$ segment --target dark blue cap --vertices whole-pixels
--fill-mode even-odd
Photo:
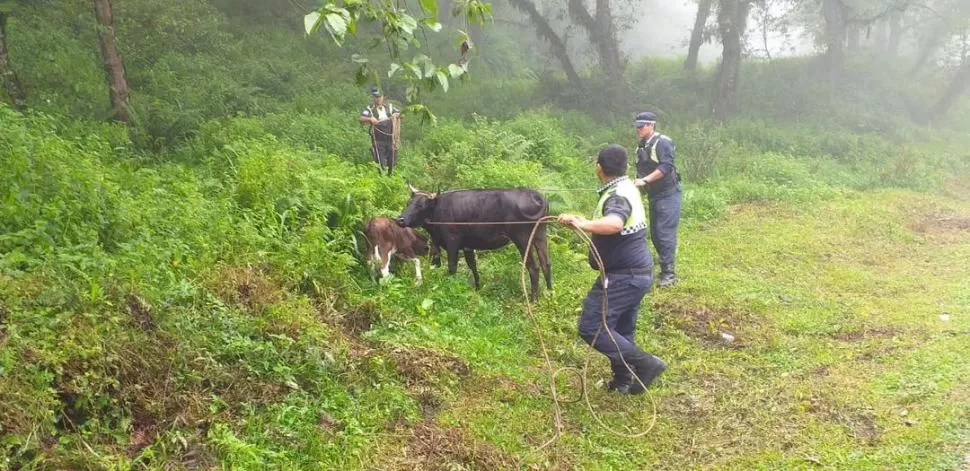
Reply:
[[[371,96],[381,96],[381,93],[377,86],[375,86],[371,88]]]
[[[634,125],[638,129],[650,124],[655,124],[657,120],[657,116],[651,112],[641,112],[636,116]]]

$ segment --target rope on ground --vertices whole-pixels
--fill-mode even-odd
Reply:
[[[592,252],[600,273],[600,279],[603,292],[601,307],[601,322],[590,344],[591,348],[587,350],[582,371],[571,367],[562,367],[554,369],[543,339],[540,326],[529,301],[526,285],[525,273],[534,239],[540,225],[555,221],[557,216],[547,216],[536,221],[526,247],[521,265],[520,276],[523,294],[526,298],[526,310],[535,327],[543,356],[550,374],[550,390],[553,401],[555,434],[535,451],[541,450],[558,440],[564,428],[561,409],[563,401],[559,399],[555,380],[562,372],[573,371],[580,377],[582,396],[591,415],[600,426],[612,434],[626,438],[639,438],[649,433],[655,425],[657,418],[657,410],[654,398],[628,362],[624,359],[612,331],[607,328],[608,299],[607,295],[608,281],[601,257],[588,234],[577,228],[571,228],[587,245]],[[627,433],[619,431],[605,423],[596,412],[589,397],[588,372],[592,351],[595,344],[604,329],[605,329],[625,366],[632,376],[646,392],[650,399],[652,407],[652,416],[649,426],[641,432]]]
[[[550,392],[553,403],[555,434],[534,451],[540,451],[558,440],[564,429],[561,405],[579,401],[564,401],[559,398],[555,379],[564,372],[572,372],[579,377],[581,385],[581,398],[585,403],[588,410],[598,425],[612,434],[624,438],[640,438],[649,433],[656,424],[657,416],[656,402],[649,390],[623,356],[612,330],[607,328],[608,300],[608,279],[601,257],[590,236],[578,228],[572,228],[574,233],[584,241],[592,253],[600,274],[600,282],[602,287],[601,322],[586,354],[582,370],[572,367],[554,368],[543,337],[541,327],[533,311],[526,282],[526,272],[536,234],[542,225],[554,223],[558,216],[546,216],[537,220],[529,221],[449,222],[424,222],[430,225],[456,225],[475,226],[498,225],[515,225],[532,224],[533,228],[525,248],[520,266],[520,278],[523,295],[526,301],[526,311],[535,328],[544,360],[550,376]],[[622,432],[606,424],[596,412],[589,397],[588,376],[589,365],[594,344],[605,329],[620,357],[621,361],[650,399],[652,410],[652,416],[648,427],[640,432],[630,433]]]

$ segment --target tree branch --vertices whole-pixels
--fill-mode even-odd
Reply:
[[[565,43],[548,22],[541,14],[534,3],[530,0],[509,0],[511,5],[515,8],[527,14],[536,28],[536,34],[541,38],[549,42],[553,53],[559,60],[570,82],[577,86],[581,86],[581,80],[569,57],[567,48]]]

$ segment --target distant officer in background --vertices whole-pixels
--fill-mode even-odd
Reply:
[[[372,147],[372,155],[375,161],[379,166],[382,173],[386,170],[388,177],[392,174],[393,170],[396,165],[399,137],[400,111],[391,104],[385,103],[383,95],[377,87],[371,87],[372,104],[362,111],[359,120],[361,124],[369,124]]]
[[[638,113],[635,119],[635,129],[640,140],[637,150],[637,178],[634,183],[646,193],[649,204],[649,220],[651,240],[658,254],[661,270],[658,283],[661,288],[670,287],[676,283],[675,262],[677,247],[677,235],[680,218],[682,199],[682,192],[679,175],[674,162],[675,152],[675,143],[668,137],[656,132],[657,115],[650,112]]]

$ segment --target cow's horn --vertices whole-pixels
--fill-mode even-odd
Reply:
[[[409,183],[408,182],[408,186],[412,194],[414,194],[418,192],[419,190],[414,187],[414,186]]]

